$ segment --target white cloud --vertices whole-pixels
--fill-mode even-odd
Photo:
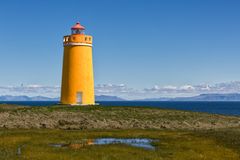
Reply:
[[[190,91],[195,90],[195,87],[191,85],[182,85],[184,86],[180,86],[180,90]]]
[[[174,90],[178,88],[176,86],[168,85],[166,86],[164,86],[163,89],[170,90]]]
[[[99,85],[96,85],[95,88],[95,94],[98,95],[103,95],[118,96],[120,97],[130,99],[127,97],[133,97],[138,94],[139,94],[139,91],[132,88],[127,87],[125,84],[118,84],[120,85],[112,84],[103,84]]]
[[[33,85],[27,85],[25,86],[8,86],[0,87],[0,95],[11,95],[16,96],[20,95],[35,96],[40,96],[38,95],[49,97],[55,98],[53,97],[59,97],[60,93],[60,87],[58,86],[51,86]]]
[[[95,95],[105,95],[118,96],[127,99],[140,99],[147,98],[168,97],[191,96],[197,95],[205,93],[236,93],[240,92],[240,81],[232,81],[234,82],[219,83],[211,85],[209,84],[204,84],[192,85],[188,84],[180,86],[169,85],[163,86],[156,85],[150,88],[138,89],[131,88],[124,84],[100,84],[95,86]],[[60,97],[60,86],[46,86],[35,84],[30,85],[22,86],[0,86],[0,95],[18,95],[37,96],[42,95],[40,96],[53,97]]]

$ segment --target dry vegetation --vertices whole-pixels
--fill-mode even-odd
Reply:
[[[21,128],[27,129],[31,128],[66,129],[185,129],[189,130],[204,129],[214,129],[234,127],[240,127],[240,117],[234,117],[193,112],[182,111],[139,107],[102,107],[98,106],[96,107],[92,106],[78,107],[61,106],[43,107],[25,107],[19,106],[11,107],[4,105],[0,107],[0,128],[12,129]]]

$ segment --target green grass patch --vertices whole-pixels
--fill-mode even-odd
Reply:
[[[0,130],[0,159],[8,160],[9,159],[43,159],[47,160],[58,159],[73,159],[90,160],[94,159],[105,160],[121,160],[125,159],[132,160],[159,160],[163,159],[166,160],[170,159],[185,160],[190,160],[199,159],[210,160],[214,159],[218,160],[233,159],[239,159],[240,147],[239,143],[232,144],[238,139],[232,139],[232,137],[240,137],[240,133],[238,129],[214,131],[203,131],[205,132],[158,130],[86,130],[82,131],[74,130],[46,130],[42,129],[40,130]],[[90,139],[99,138],[101,137],[132,138],[148,138],[157,139],[158,141],[153,144],[156,148],[155,150],[148,150],[121,144],[105,145],[99,146],[88,146],[77,149],[72,149],[67,147],[63,148],[55,148],[48,145],[51,143],[73,143],[82,139]],[[21,151],[21,155],[17,155],[18,146],[22,146]],[[229,134],[229,137],[224,135]]]

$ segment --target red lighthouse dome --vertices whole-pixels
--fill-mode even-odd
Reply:
[[[85,27],[83,26],[78,22],[72,27],[71,26],[72,34],[83,34],[83,30],[85,30]]]

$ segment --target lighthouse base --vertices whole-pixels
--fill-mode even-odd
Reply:
[[[99,103],[89,104],[70,104],[58,103],[58,105],[62,105],[73,106],[96,106],[101,105]]]

